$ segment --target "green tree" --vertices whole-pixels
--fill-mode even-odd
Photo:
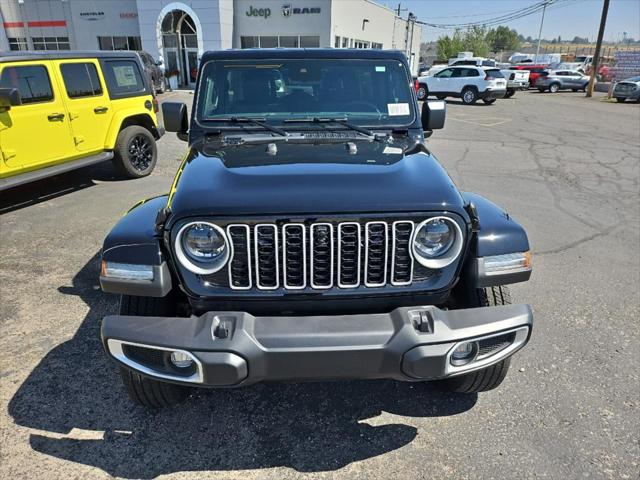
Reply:
[[[451,37],[447,35],[439,37],[437,41],[437,54],[439,59],[444,60],[457,56],[458,52],[464,51],[462,35],[460,31],[456,30]]]
[[[487,34],[487,41],[489,44],[492,51],[496,52],[503,51],[516,50],[520,47],[521,39],[516,30],[503,26],[499,26],[495,29],[491,29]]]
[[[464,32],[463,42],[464,50],[473,52],[474,56],[484,57],[488,56],[491,49],[487,40],[487,28],[483,26],[473,26]]]

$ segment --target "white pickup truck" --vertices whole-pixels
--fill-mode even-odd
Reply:
[[[501,72],[507,81],[507,90],[504,98],[509,98],[515,95],[516,91],[520,90],[524,90],[528,89],[529,85],[529,78],[530,72],[527,70],[519,70],[501,69]]]

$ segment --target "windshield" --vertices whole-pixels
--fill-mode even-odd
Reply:
[[[301,118],[345,118],[354,124],[370,126],[406,125],[412,123],[414,116],[413,96],[407,71],[403,63],[393,60],[311,59],[279,59],[273,60],[211,61],[203,66],[197,110],[197,120],[206,124],[207,120],[219,127],[222,120],[237,118],[259,118],[269,123],[282,123],[286,120]]]

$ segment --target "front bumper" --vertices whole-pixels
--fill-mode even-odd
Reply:
[[[209,312],[199,317],[181,318],[164,317],[106,316],[102,324],[102,340],[108,354],[123,366],[148,376],[173,382],[206,386],[242,386],[266,380],[301,380],[355,378],[389,378],[408,381],[431,380],[458,375],[494,364],[513,354],[527,343],[532,331],[533,315],[529,305],[509,305],[504,306],[444,311],[432,306],[403,307],[386,314],[292,317],[256,317],[244,312]],[[461,341],[478,340],[475,359],[466,365],[453,365],[449,356]],[[182,371],[174,367],[169,360],[172,351],[179,351],[193,359],[192,369]]]
[[[640,99],[640,88],[633,90],[624,90],[622,91],[614,89],[613,93],[613,97],[616,98],[623,98],[631,100],[635,100]]]

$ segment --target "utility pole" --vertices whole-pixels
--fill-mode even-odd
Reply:
[[[542,32],[545,15],[547,5],[549,1],[550,0],[546,0],[543,7],[543,11],[541,21],[538,38],[536,54],[534,63],[537,63],[540,49],[541,39],[541,32]]]
[[[586,97],[592,97],[599,61],[601,47],[603,39],[606,22],[610,0],[604,0],[598,36],[597,39],[595,51],[592,62],[592,69],[590,78],[587,90]]]

